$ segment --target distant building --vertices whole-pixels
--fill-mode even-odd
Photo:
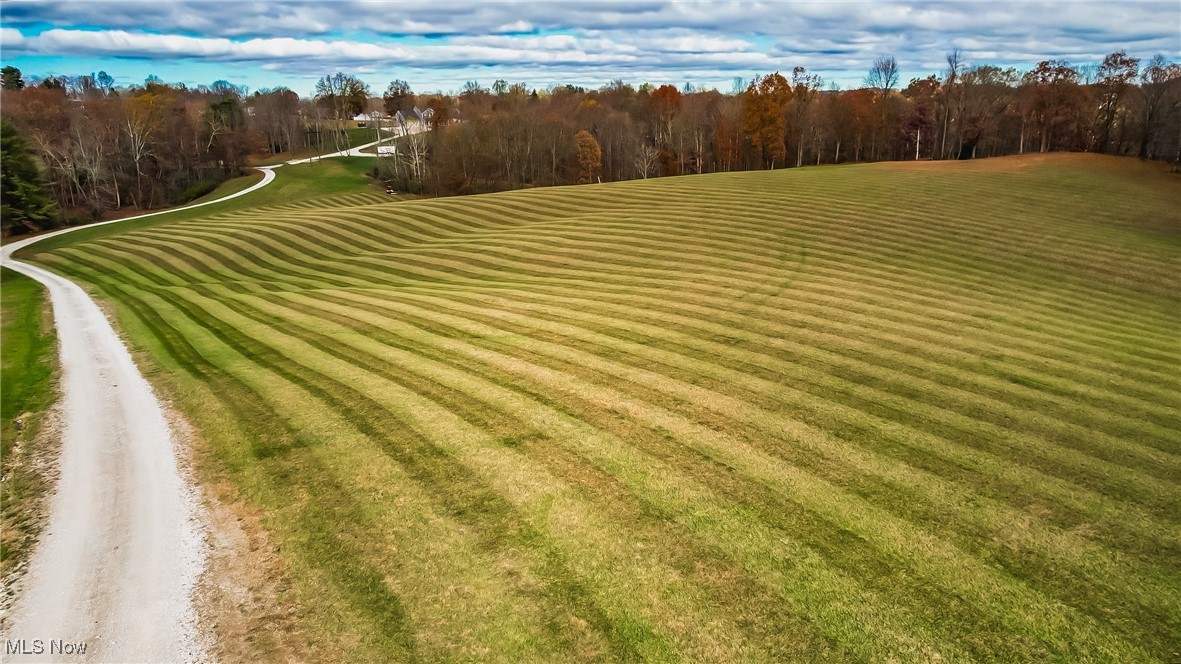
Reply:
[[[429,123],[429,122],[435,115],[434,109],[428,107],[424,109],[416,105],[413,109],[420,123],[424,125]]]

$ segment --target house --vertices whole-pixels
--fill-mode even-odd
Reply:
[[[430,120],[434,117],[435,111],[431,107],[422,108],[415,106],[413,110],[417,117],[419,122],[424,125],[429,124]]]

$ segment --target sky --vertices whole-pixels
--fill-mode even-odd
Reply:
[[[736,79],[802,66],[844,89],[859,87],[875,58],[890,54],[898,59],[903,81],[944,70],[946,53],[958,48],[969,65],[989,64],[1026,70],[1045,58],[1063,59],[1080,66],[1093,65],[1115,49],[1143,59],[1159,53],[1174,61],[1181,59],[1181,1],[985,2],[976,0],[923,2],[663,1],[651,0],[558,2],[493,0],[484,2],[318,1],[261,2],[246,0],[58,1],[7,0],[0,5],[0,60],[32,76],[109,72],[120,86],[142,82],[149,74],[192,86],[223,79],[253,90],[284,86],[309,96],[319,76],[339,71],[357,75],[379,94],[392,78],[407,80],[416,92],[457,90],[470,79],[489,87],[496,78],[540,88],[567,83],[597,88],[612,80],[731,90]]]

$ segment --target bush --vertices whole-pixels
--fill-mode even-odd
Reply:
[[[218,180],[200,180],[190,185],[179,194],[177,202],[186,203],[206,195],[215,190],[220,183]]]

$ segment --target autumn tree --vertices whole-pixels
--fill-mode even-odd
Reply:
[[[431,130],[436,130],[441,126],[445,125],[450,119],[450,107],[448,103],[439,97],[434,97],[428,102],[427,107],[430,111],[430,116],[428,124]]]
[[[959,130],[959,159],[975,157],[979,145],[993,137],[1001,120],[1013,102],[1013,88],[1019,77],[1014,69],[1002,69],[988,64],[969,69],[963,73],[961,81],[960,116],[957,122]]]
[[[1098,80],[1096,86],[1098,93],[1098,130],[1095,137],[1095,149],[1099,152],[1107,152],[1110,148],[1112,130],[1121,109],[1129,86],[1134,83],[1139,72],[1139,59],[1130,57],[1123,50],[1112,53],[1105,57],[1097,70]]]
[[[792,69],[791,88],[791,109],[792,124],[795,131],[797,152],[796,167],[802,166],[805,146],[808,136],[815,130],[811,111],[823,82],[820,76],[815,74],[809,74],[804,67],[798,66]]]
[[[923,79],[912,79],[906,89],[902,90],[902,95],[910,104],[910,110],[906,122],[906,131],[908,138],[914,138],[914,160],[920,159],[924,139],[931,143],[932,151],[935,145],[933,134],[936,126],[938,102],[942,86],[935,74]]]
[[[354,76],[338,72],[323,77],[316,83],[315,92],[316,99],[333,112],[335,119],[341,120],[347,119],[361,112],[364,108],[370,93],[367,85]]]
[[[136,183],[134,191],[135,206],[143,208],[146,202],[144,195],[145,161],[151,157],[154,140],[154,133],[164,129],[161,115],[170,111],[173,100],[170,94],[143,89],[127,99],[123,105],[123,116],[120,128],[126,143],[126,148],[135,169]],[[211,134],[210,141],[214,140]]]
[[[673,85],[661,85],[648,95],[648,103],[656,119],[654,137],[657,146],[664,147],[671,147],[673,139],[673,122],[682,105],[682,95]]]
[[[934,119],[931,115],[931,108],[923,102],[913,105],[907,115],[904,127],[906,135],[913,138],[914,146],[914,157],[916,161],[920,159],[923,136],[930,135],[931,128],[934,124]]]
[[[721,171],[729,171],[738,169],[741,157],[741,147],[740,118],[721,110],[714,119],[712,139],[716,150],[717,166]]]
[[[1056,60],[1046,60],[1038,63],[1034,70],[1027,73],[1023,80],[1023,85],[1027,87],[1030,98],[1029,104],[1040,138],[1039,152],[1046,152],[1052,148],[1056,131],[1069,125],[1078,110],[1077,104],[1081,97],[1078,84],[1079,72],[1064,61]]]
[[[250,96],[226,80],[195,87],[169,85],[157,77],[119,90],[105,73],[32,79],[22,90],[9,80],[0,112],[13,122],[44,169],[48,189],[66,215],[95,214],[129,205],[153,207],[191,198],[237,172],[254,153],[284,152],[306,146],[345,148],[345,120],[364,110],[390,113],[425,105],[430,132],[400,139],[398,157],[381,162],[386,180],[401,190],[455,193],[787,165],[790,153],[796,165],[884,158],[983,156],[1021,151],[1035,139],[1041,149],[1096,149],[1154,157],[1173,157],[1181,145],[1181,70],[1161,56],[1143,64],[1137,75],[1134,58],[1115,52],[1085,78],[1064,62],[1044,61],[1017,84],[1014,70],[986,66],[966,67],[956,51],[949,57],[947,74],[916,78],[899,92],[897,62],[880,57],[860,89],[823,89],[820,79],[801,67],[740,82],[734,92],[612,82],[595,91],[565,84],[542,90],[498,78],[491,93],[473,80],[457,95],[436,94],[416,98],[405,81],[393,81],[379,100],[371,100],[363,83],[340,72],[320,79],[314,97],[304,99],[287,89],[261,90]],[[597,147],[598,159],[590,159],[589,136]]]
[[[342,72],[322,77],[315,86],[315,98],[323,107],[329,111],[333,120],[332,133],[337,149],[347,148],[346,121],[358,114],[366,107],[370,93],[368,86],[356,77]]]
[[[593,135],[585,130],[580,130],[575,137],[576,149],[579,168],[578,173],[578,182],[582,184],[594,182],[598,180],[602,164],[602,153],[600,145]]]
[[[290,151],[301,144],[302,130],[300,123],[300,102],[298,94],[284,87],[258,90],[250,98],[250,105],[253,111],[252,119],[255,127],[262,133],[268,149],[271,154]]]
[[[1172,115],[1181,113],[1181,65],[1168,62],[1163,55],[1157,54],[1147,63],[1140,76],[1140,134],[1137,154],[1141,159],[1152,158],[1160,155],[1158,140]]]
[[[791,89],[786,79],[778,72],[764,77],[754,77],[743,96],[742,117],[742,131],[753,146],[761,162],[768,168],[773,168],[777,162],[782,163],[786,155],[786,130],[784,118],[791,99]]]
[[[678,154],[681,162],[680,172],[704,173],[710,161],[711,152],[716,154],[716,146],[712,146],[712,125],[716,122],[719,106],[724,98],[721,94],[711,90],[692,93],[683,96],[682,110],[675,134]]]
[[[873,132],[874,159],[881,159],[881,148],[887,145],[891,112],[891,90],[897,85],[899,78],[898,64],[893,56],[881,56],[876,59],[870,69],[865,81],[866,86],[875,92],[875,101],[878,111],[878,123]]]

